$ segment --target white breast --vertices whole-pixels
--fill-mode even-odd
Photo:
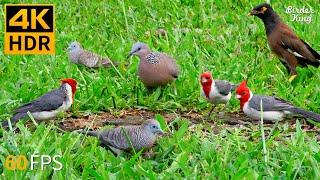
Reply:
[[[264,120],[271,121],[273,121],[282,120],[285,115],[285,113],[281,111],[265,111],[264,110],[263,115]],[[248,104],[250,103],[246,102],[243,107],[243,111],[246,115],[255,120],[260,120],[261,118],[261,111],[255,110],[257,109],[251,108]]]
[[[230,100],[231,96],[231,92],[227,95],[225,96],[220,94],[214,83],[214,81],[211,86],[211,89],[209,94],[209,98],[206,96],[204,90],[203,92],[203,88],[201,88],[201,95],[207,99],[210,103],[215,104],[225,104]]]

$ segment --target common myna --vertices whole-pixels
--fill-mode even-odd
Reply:
[[[267,3],[263,3],[253,8],[249,15],[253,15],[259,17],[264,23],[269,45],[271,49],[278,57],[282,63],[287,69],[291,76],[289,80],[291,82],[297,75],[296,67],[299,65],[305,68],[307,65],[311,65],[315,67],[319,67],[320,63],[320,55],[313,49],[304,41],[297,36],[295,34],[286,24],[282,22],[281,18],[276,14],[271,6]]]

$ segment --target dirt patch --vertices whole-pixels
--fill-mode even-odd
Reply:
[[[97,129],[103,126],[108,125],[117,125],[115,126],[124,125],[136,125],[140,124],[145,120],[150,118],[154,118],[155,115],[158,114],[162,115],[165,119],[167,123],[171,122],[177,118],[183,118],[189,120],[192,124],[196,124],[206,122],[212,124],[220,123],[224,122],[225,124],[232,125],[259,123],[257,122],[250,122],[250,119],[246,117],[243,113],[232,113],[220,114],[216,115],[212,114],[210,118],[208,116],[204,116],[198,113],[192,111],[183,113],[158,112],[143,110],[123,110],[119,113],[115,114],[108,112],[97,114],[93,114],[87,115],[83,114],[78,117],[68,117],[65,121],[61,122],[61,127],[66,130],[72,130],[81,129],[89,126],[93,129]],[[218,118],[218,121],[213,120]]]
[[[252,129],[250,130],[256,129],[257,125],[260,124],[260,121],[253,121],[241,112],[228,113],[222,114],[223,113],[217,114],[213,113],[210,118],[208,117],[193,111],[180,113],[161,112],[157,112],[144,110],[138,110],[135,109],[131,110],[123,110],[116,113],[112,113],[106,112],[98,114],[92,114],[86,115],[81,113],[79,117],[69,117],[64,121],[60,125],[61,129],[68,131],[71,131],[88,127],[92,129],[98,129],[104,126],[109,125],[113,125],[117,126],[122,125],[136,125],[140,124],[145,120],[150,118],[154,118],[155,115],[158,114],[162,115],[168,123],[169,123],[177,118],[183,118],[188,120],[191,122],[190,126],[192,127],[193,124],[206,123],[212,127],[215,132],[221,130],[221,128],[229,128]],[[301,121],[302,127],[305,131],[314,131],[319,133],[320,129],[314,126],[309,124],[305,121]],[[288,119],[290,128],[295,129],[295,119]],[[274,126],[274,122],[264,122],[266,128],[270,128]],[[284,121],[279,123],[281,124],[285,122]]]

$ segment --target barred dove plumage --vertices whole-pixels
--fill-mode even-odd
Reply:
[[[111,61],[107,58],[102,57],[92,52],[90,52],[86,50],[84,50],[79,42],[72,42],[69,46],[67,50],[68,50],[69,59],[74,63],[79,64],[81,64],[91,68],[102,67],[110,67],[111,65]],[[115,63],[112,64],[116,65]]]
[[[159,122],[154,119],[150,119],[145,121],[142,125],[129,126],[125,126],[108,129],[103,130],[99,132],[95,131],[88,131],[87,134],[93,136],[98,137],[99,141],[104,145],[108,146],[113,152],[119,155],[123,151],[131,151],[133,146],[135,151],[139,151],[142,149],[148,149],[152,147],[156,141],[158,134],[164,134],[160,126]],[[82,130],[77,132],[85,134],[87,132]]]
[[[146,44],[140,42],[136,42],[133,46],[131,51],[128,57],[135,55],[139,56],[140,60],[138,71],[138,75],[141,80],[146,87],[154,87],[166,85],[168,83],[174,80],[178,77],[179,73],[179,69],[174,59],[171,57],[163,53],[156,52],[152,52]]]

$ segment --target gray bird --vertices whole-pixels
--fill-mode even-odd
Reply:
[[[156,52],[152,52],[146,44],[140,42],[136,42],[133,46],[128,58],[133,55],[135,55],[139,56],[140,60],[139,66],[138,69],[138,75],[140,79],[146,87],[150,88],[159,86],[163,86],[171,82],[177,78],[179,74],[179,70],[177,65],[174,59],[171,57],[163,53]]]
[[[70,61],[74,62],[72,63],[80,64],[84,65],[90,68],[103,67],[111,67],[111,61],[107,58],[102,57],[92,52],[90,52],[86,50],[84,50],[79,42],[72,42],[67,49]],[[112,63],[115,65],[116,65],[116,63]]]
[[[162,136],[163,132],[160,126],[159,122],[154,119],[150,119],[146,121],[141,125],[129,126],[125,126],[108,129],[105,129],[99,132],[95,131],[89,131],[87,132],[82,130],[78,131],[79,133],[86,134],[97,137],[102,144],[108,146],[112,151],[118,155],[123,151],[131,151],[133,146],[135,151],[139,151],[142,149],[148,149],[152,147],[156,141],[158,133]]]

